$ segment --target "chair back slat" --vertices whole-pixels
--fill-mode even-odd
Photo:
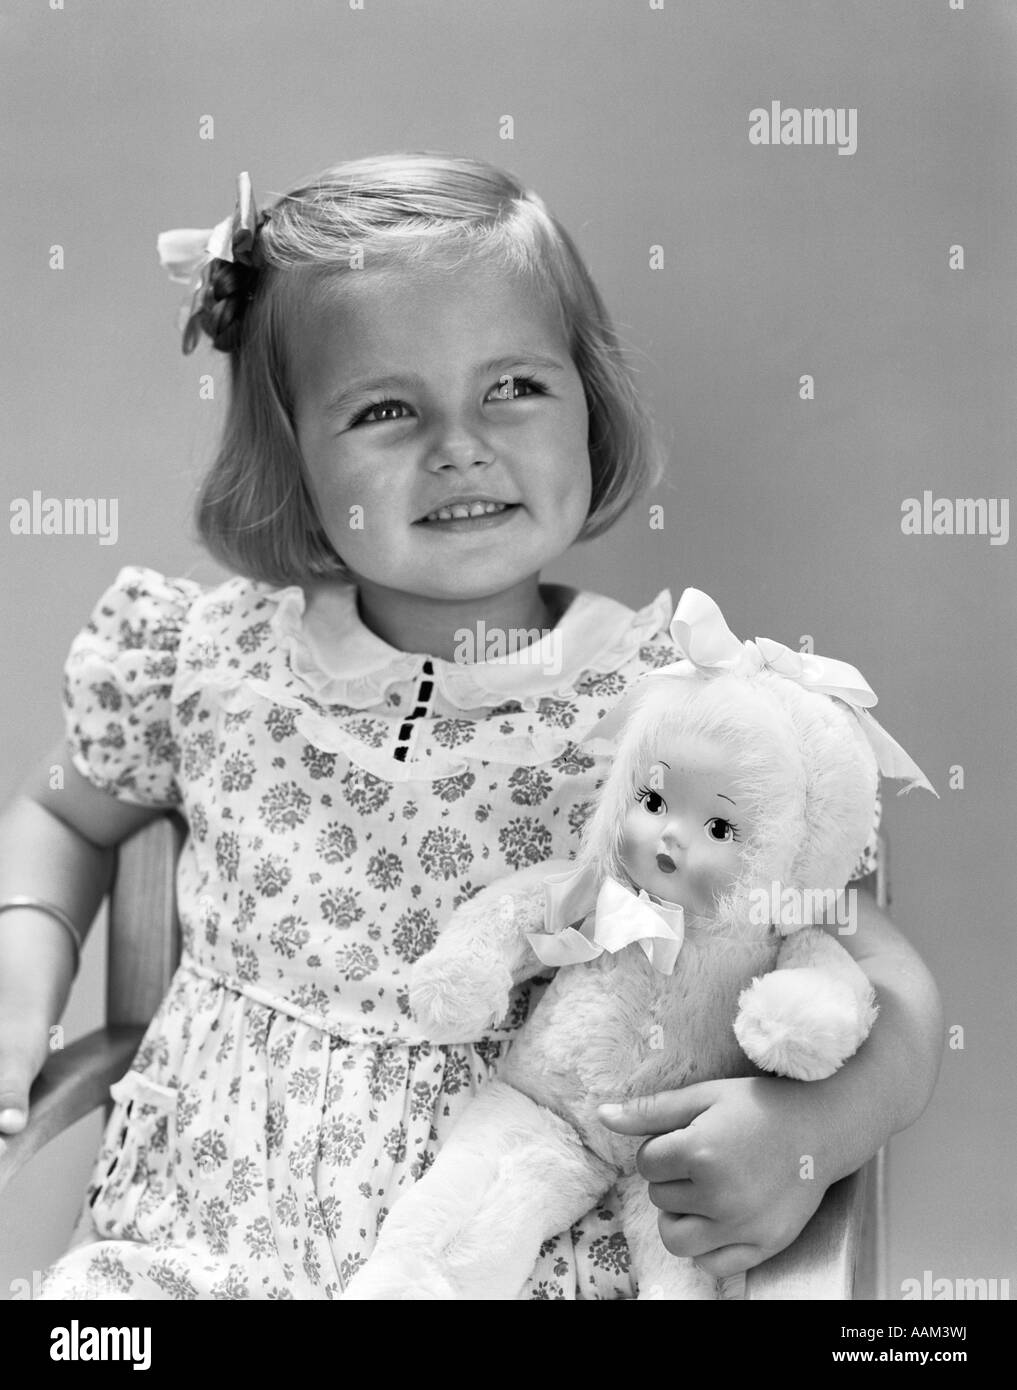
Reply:
[[[885,1302],[888,1298],[888,1229],[889,1144],[884,1144],[867,1165],[867,1185],[855,1278],[855,1299]],[[890,885],[890,849],[886,834],[881,831],[878,837],[877,867],[872,877],[872,890],[877,906],[888,913],[892,901]]]
[[[167,814],[151,822],[118,847],[114,884],[110,893],[107,986],[107,1022],[112,1025],[148,1025],[166,992],[180,956],[180,927],[176,907],[176,865],[187,831],[180,817]]]

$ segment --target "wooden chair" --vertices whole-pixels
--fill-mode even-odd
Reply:
[[[18,1136],[0,1139],[0,1190],[49,1141],[99,1106],[110,1109],[109,1087],[128,1070],[146,1027],[166,992],[179,957],[180,931],[175,902],[175,867],[186,834],[183,822],[172,814],[152,822],[119,847],[109,909],[106,1025],[52,1055],[32,1089],[29,1124]],[[829,1188],[815,1215],[792,1246],[729,1285],[726,1297],[771,1300],[885,1299],[885,1151],[881,1151],[865,1168]],[[886,843],[880,842],[880,869],[871,886],[881,907],[887,905]]]

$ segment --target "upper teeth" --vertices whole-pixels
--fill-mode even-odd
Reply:
[[[502,503],[477,501],[467,504],[456,504],[438,509],[425,517],[426,521],[437,520],[464,519],[501,511],[505,509],[508,504]]]

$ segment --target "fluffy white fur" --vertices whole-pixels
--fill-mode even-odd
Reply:
[[[640,1139],[610,1133],[595,1118],[598,1104],[671,1089],[704,1079],[751,1074],[755,1066],[807,1080],[828,1076],[862,1043],[876,1014],[871,985],[843,948],[820,928],[755,924],[748,910],[750,892],[776,883],[799,889],[840,890],[858,859],[870,828],[877,780],[874,758],[852,715],[840,704],[765,671],[752,676],[649,679],[633,709],[578,857],[623,880],[620,825],[648,765],[686,734],[719,738],[734,749],[759,830],[744,847],[742,874],[708,919],[686,916],[686,938],[672,976],[657,973],[637,945],[557,972],[508,1052],[497,1079],[479,1092],[423,1179],[398,1202],[384,1224],[374,1256],[352,1281],[344,1297],[355,1299],[513,1299],[529,1275],[542,1242],[581,1218],[616,1180],[640,1298],[713,1299],[721,1295],[715,1280],[663,1248],[645,1183],[634,1171]],[[411,985],[412,1010],[435,1042],[469,1041],[506,1014],[512,986],[543,971],[525,936],[544,927],[543,877],[566,866],[544,863],[489,887],[455,912],[432,951],[415,965]]]

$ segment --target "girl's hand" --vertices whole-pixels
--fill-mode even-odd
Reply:
[[[0,998],[0,1137],[18,1134],[26,1126],[29,1109],[28,1099],[30,1087],[49,1056],[49,1028],[46,1018],[35,1011],[27,1012],[9,1006]]]
[[[751,1268],[790,1245],[816,1210],[829,1184],[853,1169],[827,1163],[838,1142],[823,1091],[827,1083],[804,1083],[783,1078],[756,1076],[697,1083],[678,1090],[638,1098],[618,1106],[601,1106],[597,1114],[608,1129],[625,1135],[652,1135],[637,1153],[637,1170],[648,1181],[650,1199],[660,1210],[659,1227],[663,1244],[673,1254],[692,1258],[708,1274],[719,1279]]]

